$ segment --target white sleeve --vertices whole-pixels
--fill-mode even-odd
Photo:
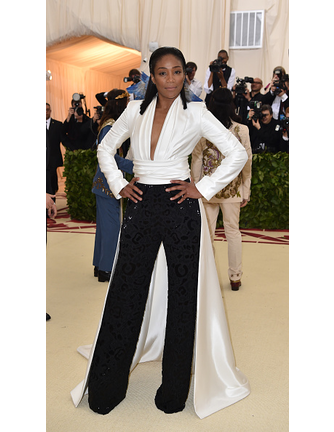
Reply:
[[[200,97],[200,96],[202,92],[202,83],[198,80],[194,80],[195,81],[190,83],[189,88],[196,96]]]
[[[234,68],[232,68],[230,77],[229,78],[227,83],[227,87],[229,90],[233,90],[232,89],[235,83],[236,76],[236,72]]]
[[[209,94],[210,93],[213,91],[213,83],[209,88],[208,85],[208,81],[210,76],[210,72],[211,74],[209,67],[206,72],[204,84],[204,89],[205,93]]]

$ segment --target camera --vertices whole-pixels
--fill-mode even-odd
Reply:
[[[96,106],[92,108],[96,109],[96,113],[98,114],[98,117],[100,120],[103,114],[104,108],[103,106]]]
[[[79,102],[82,101],[80,100],[85,98],[85,96],[83,94],[75,93],[72,95],[72,99],[74,102],[75,109],[74,107],[74,109],[78,116],[82,116],[84,113],[83,108],[79,106]]]
[[[131,77],[125,77],[123,78],[123,82],[125,82],[125,83],[133,81],[135,85],[137,83],[141,80],[141,76],[139,75],[134,75]]]
[[[262,102],[260,101],[250,101],[249,104],[250,109],[254,110],[254,113],[252,118],[255,122],[256,121],[260,119],[263,118],[262,109]]]
[[[236,96],[246,94],[246,83],[253,83],[254,81],[254,79],[246,76],[242,79],[238,77],[237,77],[236,82],[235,93],[236,91]]]
[[[279,80],[274,81],[275,89],[273,92],[275,95],[278,95],[283,89],[284,91],[288,90],[285,83],[287,81],[289,81],[289,76],[288,74],[282,75],[282,71],[278,69],[273,72],[279,77]]]
[[[192,73],[193,69],[194,68],[188,67],[190,68],[186,68],[186,74],[188,74]]]
[[[221,68],[224,71],[226,67],[226,63],[223,63],[223,61],[221,57],[219,57],[213,61],[211,65],[209,65],[209,68],[211,72],[219,72]]]
[[[280,129],[283,133],[285,132],[289,132],[289,118],[285,116],[282,116],[280,119]]]

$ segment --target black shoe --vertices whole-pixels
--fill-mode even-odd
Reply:
[[[99,269],[98,274],[98,281],[101,282],[109,281],[110,280],[111,272],[101,271]]]
[[[51,317],[47,312],[46,314],[46,321],[50,320],[51,318]]]
[[[94,266],[94,277],[98,277],[98,267],[96,266]]]
[[[171,414],[176,413],[182,411],[185,407],[185,402],[181,402],[179,401],[175,398],[170,398],[170,400],[164,400],[162,392],[162,387],[161,385],[157,391],[155,398],[155,403],[156,407],[167,414]]]
[[[234,291],[238,291],[240,286],[241,286],[241,283],[240,279],[239,281],[234,281],[230,280],[231,288]]]

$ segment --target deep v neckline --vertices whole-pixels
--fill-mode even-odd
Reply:
[[[155,155],[159,145],[161,136],[163,133],[166,127],[166,120],[169,115],[171,109],[175,102],[177,101],[177,97],[169,107],[167,111],[163,121],[161,127],[156,143],[153,155],[153,160],[151,156],[152,142],[152,137],[154,121],[155,120],[157,107],[158,99],[156,99],[156,103],[155,104],[153,118],[151,128],[150,138],[149,151],[149,157],[151,161],[155,161]]]

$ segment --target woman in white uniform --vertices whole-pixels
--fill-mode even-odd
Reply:
[[[98,162],[115,197],[129,198],[120,235],[118,257],[115,262],[100,324],[90,356],[86,378],[71,394],[76,406],[87,388],[90,409],[101,414],[107,414],[123,400],[126,394],[130,370],[140,361],[154,360],[162,356],[162,383],[155,396],[156,407],[167,413],[182,411],[188,396],[195,340],[195,410],[201,418],[249,395],[249,382],[235,366],[215,266],[207,267],[211,272],[209,281],[202,263],[213,254],[201,200],[202,196],[209,199],[238,175],[247,160],[247,153],[239,142],[206,108],[204,103],[187,103],[184,90],[185,61],[182,53],[176,48],[165,47],[155,50],[150,59],[150,78],[144,101],[132,101],[98,147]],[[190,179],[188,157],[202,135],[214,143],[226,158],[211,177],[204,178],[195,185]],[[124,179],[114,160],[114,153],[128,137],[131,141],[135,177],[129,183]],[[168,281],[165,303],[152,301],[156,291],[163,290],[165,282],[161,277],[156,285],[151,277],[161,244],[166,257]],[[154,353],[152,335],[164,341],[159,353]],[[158,308],[167,310],[165,315],[155,313]],[[209,249],[203,254],[203,241]],[[157,331],[162,326],[164,331]]]

